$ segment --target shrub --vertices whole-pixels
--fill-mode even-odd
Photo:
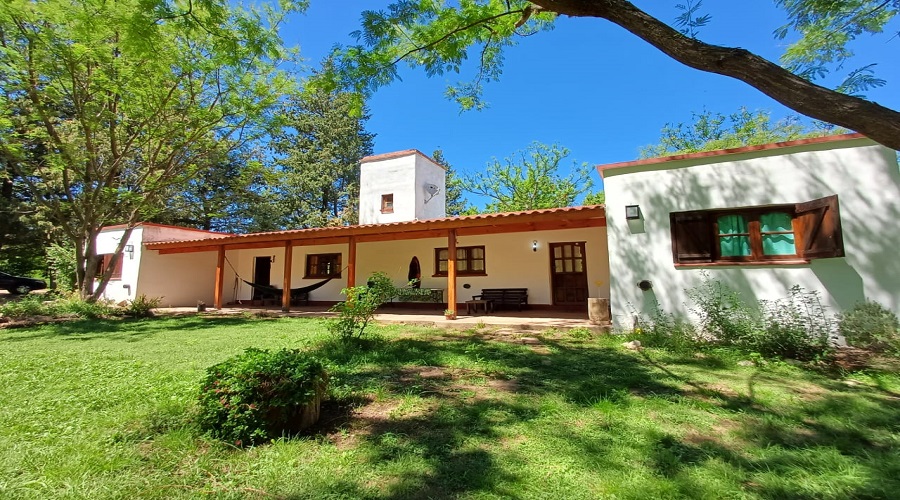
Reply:
[[[199,403],[199,423],[202,428],[216,438],[231,442],[238,446],[255,444],[288,434],[294,434],[313,424],[318,418],[319,404],[326,390],[328,377],[321,363],[296,350],[283,349],[276,352],[251,348],[242,353],[209,368],[200,390]]]
[[[59,314],[72,314],[84,319],[95,319],[115,316],[120,314],[120,310],[109,300],[101,299],[93,302],[82,299],[76,291],[67,295],[62,296],[56,303],[56,308]]]
[[[77,281],[76,276],[76,272],[77,266],[75,249],[70,246],[63,246],[56,244],[51,244],[47,249],[47,259],[50,270],[55,280],[57,289],[65,292],[69,292],[75,290]]]
[[[796,285],[791,288],[787,298],[763,303],[763,329],[752,337],[748,348],[764,356],[808,360],[825,355],[831,348],[831,340],[834,328],[822,305],[817,292],[805,290]]]
[[[640,341],[642,346],[664,348],[679,352],[695,349],[700,346],[696,330],[690,322],[671,313],[666,313],[656,304],[650,316],[646,317],[638,315],[635,328],[632,333],[633,338]]]
[[[162,299],[159,297],[150,298],[143,294],[139,295],[133,300],[127,303],[123,311],[126,316],[140,318],[153,317],[153,309],[159,307]]]
[[[886,308],[879,303],[872,301],[867,301],[856,306],[845,313],[836,315],[839,333],[844,336],[848,344],[859,347],[875,350],[889,350],[900,351],[900,322],[896,314]]]
[[[375,312],[380,305],[391,298],[397,291],[385,273],[376,272],[368,280],[366,286],[358,286],[344,289],[340,292],[347,298],[334,306],[330,310],[339,313],[339,317],[329,323],[328,327],[330,331],[345,341],[362,338],[368,324],[374,316]]]
[[[698,316],[700,329],[715,342],[727,346],[745,346],[752,343],[752,339],[761,330],[760,317],[758,309],[747,304],[742,300],[737,292],[718,280],[713,280],[704,272],[699,286],[686,290],[688,297],[695,302],[695,306],[691,311]]]
[[[51,302],[45,302],[45,297],[40,294],[28,294],[8,301],[0,305],[0,315],[16,319],[38,316],[56,316],[55,305]]]

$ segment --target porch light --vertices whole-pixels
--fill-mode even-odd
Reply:
[[[129,259],[133,260],[134,246],[131,244],[127,244],[129,245],[125,245],[124,250],[126,252],[129,254]]]
[[[641,218],[641,211],[639,205],[626,205],[625,210],[626,220],[637,220]]]
[[[537,240],[533,240],[532,244],[532,248],[533,252],[537,252],[538,245],[538,241]]]

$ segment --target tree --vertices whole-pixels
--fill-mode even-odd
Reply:
[[[564,177],[560,175],[561,162],[569,155],[569,150],[555,145],[546,145],[535,142],[524,150],[515,153],[501,162],[495,159],[488,163],[485,170],[463,179],[462,185],[465,190],[492,200],[486,204],[485,213],[518,211],[573,206],[579,196],[590,190],[592,184],[590,169],[586,163],[574,164],[569,174]]]
[[[446,213],[449,216],[457,216],[470,214],[475,207],[469,207],[463,193],[463,180],[457,176],[451,165],[445,158],[441,149],[437,149],[432,154],[432,159],[446,169],[445,185],[446,193],[445,199]]]
[[[319,227],[327,225],[355,224],[358,220],[359,162],[363,157],[372,153],[374,135],[365,131],[365,123],[368,117],[364,107],[361,113],[355,111],[359,96],[334,90],[330,92],[315,89],[291,98],[285,116],[288,126],[273,139],[273,148],[278,158],[277,162],[282,179],[280,204],[283,210],[283,224],[289,227]]]
[[[666,124],[662,129],[659,143],[641,148],[640,158],[649,158],[668,155],[683,154],[787,141],[836,133],[833,127],[816,127],[804,126],[798,116],[790,116],[773,123],[769,112],[760,110],[752,112],[742,107],[738,111],[727,116],[705,110],[700,113],[693,113],[693,123]]]
[[[222,0],[197,0],[185,3],[162,0],[44,0],[7,0],[0,12],[0,86],[4,91],[0,115],[0,155],[9,158],[48,220],[64,234],[75,246],[77,283],[84,298],[96,299],[102,292],[135,224],[159,212],[172,188],[193,177],[200,165],[221,152],[221,144],[239,145],[262,134],[275,117],[271,112],[280,94],[291,89],[294,84],[276,67],[284,52],[277,34],[278,23],[288,10],[247,11]],[[103,225],[126,223],[126,231],[94,289],[99,260],[94,241]]]
[[[469,0],[452,7],[440,2],[394,2],[384,12],[364,11],[360,38],[364,43],[344,49],[339,71],[330,76],[355,84],[360,91],[369,91],[396,78],[396,64],[403,61],[413,66],[422,66],[429,75],[459,71],[470,47],[477,46],[480,69],[474,80],[449,89],[448,94],[466,108],[479,107],[483,83],[500,78],[503,51],[520,35],[529,35],[549,27],[557,15],[605,19],[627,30],[676,60],[692,68],[735,78],[749,84],[784,105],[810,117],[860,132],[891,148],[900,149],[900,113],[862,98],[827,89],[812,82],[802,73],[798,75],[744,49],[711,45],[697,39],[695,30],[684,33],[641,10],[628,0]],[[840,2],[813,0],[779,0],[779,4],[787,8],[791,23],[786,29],[797,29],[810,36],[801,40],[805,48],[793,52],[819,55],[810,64],[825,61],[839,64],[846,53],[834,55],[859,33],[876,31],[899,12],[900,0],[851,0]],[[833,38],[828,44],[810,42],[815,32],[829,31]]]

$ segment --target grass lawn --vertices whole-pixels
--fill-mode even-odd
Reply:
[[[579,338],[553,331],[523,336],[486,331],[454,332],[407,326],[373,327],[379,338],[353,350],[330,341],[320,320],[196,316],[137,321],[88,321],[0,332],[0,498],[165,498],[192,497],[238,498],[674,498],[896,498],[900,489],[900,376],[884,371],[831,377],[779,363],[756,367],[737,366],[740,357],[727,352],[677,356],[660,350],[625,351],[619,338]],[[323,406],[323,419],[312,434],[243,450],[199,436],[191,421],[199,383],[207,367],[247,348],[301,348],[326,361],[332,376],[331,399]]]

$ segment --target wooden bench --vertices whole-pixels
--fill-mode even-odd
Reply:
[[[500,288],[498,289],[482,289],[481,294],[473,296],[473,300],[483,300],[490,301],[495,309],[499,306],[516,306],[518,310],[522,310],[523,306],[527,306],[527,288]]]

